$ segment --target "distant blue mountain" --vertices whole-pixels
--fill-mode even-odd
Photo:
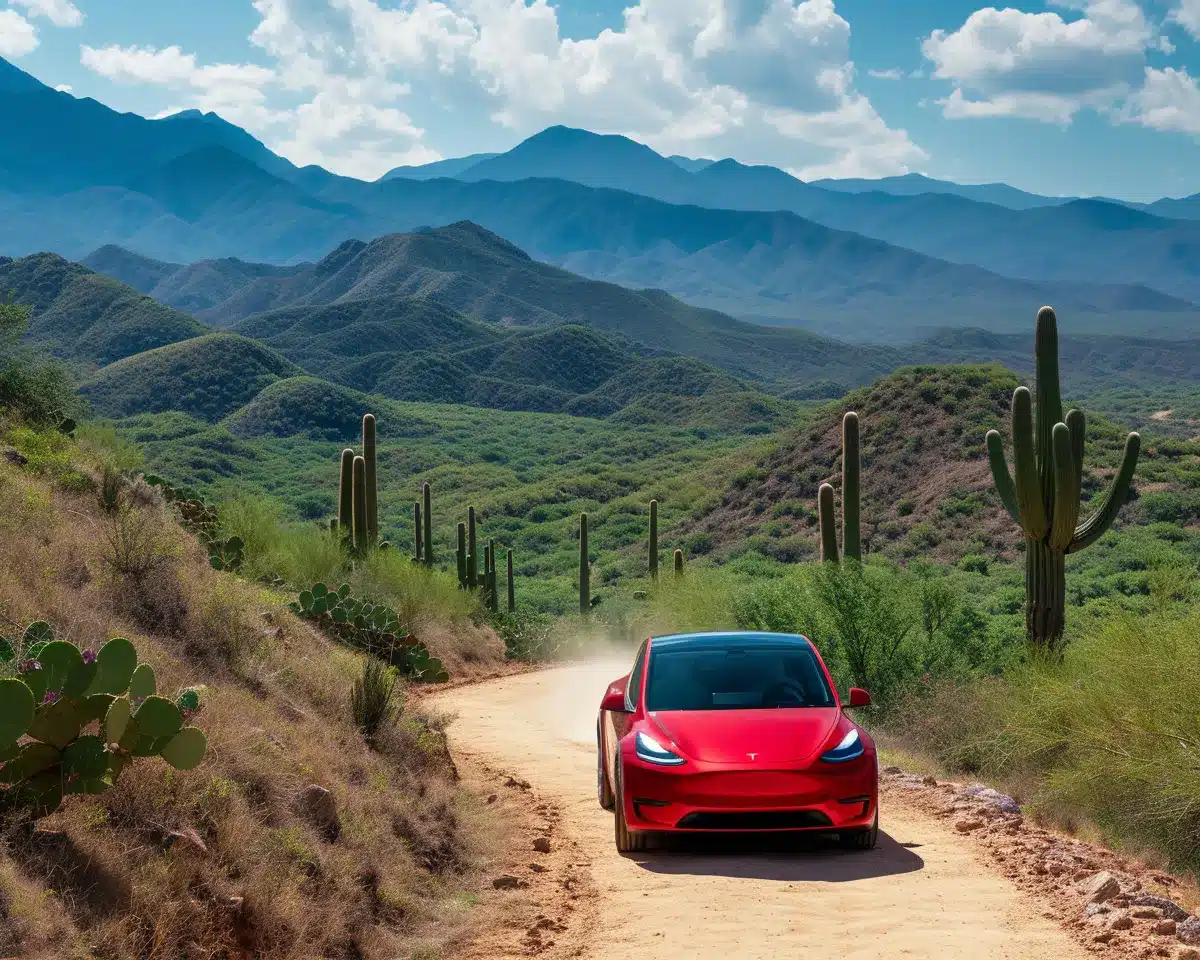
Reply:
[[[703,158],[698,159],[690,158],[678,155],[672,155],[667,158],[689,172],[695,173],[716,162],[715,160]]]
[[[459,158],[449,158],[422,165],[408,166],[399,166],[389,171],[379,178],[380,181],[397,178],[403,178],[419,180],[433,179],[439,177],[458,177],[476,164],[500,155],[496,153],[478,153]]]
[[[1029,193],[1002,183],[969,185],[928,178],[920,174],[913,173],[902,176],[887,177],[879,179],[824,179],[813,181],[815,185],[831,190],[847,193],[879,192],[897,196],[912,196],[929,193],[953,195],[1018,210],[1047,206],[1057,206],[1072,198],[1048,197]]]

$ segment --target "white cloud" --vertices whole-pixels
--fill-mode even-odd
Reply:
[[[1013,116],[1065,124],[1083,107],[1107,110],[1128,95],[1142,78],[1148,49],[1171,50],[1170,45],[1147,20],[1139,4],[1131,0],[1059,0],[1054,5],[1083,15],[1069,20],[1056,12],[1030,13],[1011,8],[987,7],[974,11],[957,31],[936,30],[922,42],[923,53],[935,66],[934,76],[954,83],[952,95],[941,101],[946,117]]]
[[[84,19],[83,13],[69,0],[8,0],[11,4],[27,8],[31,16],[41,16],[47,18],[56,27],[68,28],[81,26]]]
[[[110,48],[84,55],[88,67],[125,82],[155,83],[186,93],[190,105],[210,104],[240,85],[255,108],[233,117],[297,163],[319,163],[344,173],[372,178],[394,165],[439,157],[432,140],[452,152],[493,148],[557,122],[632,136],[666,152],[730,155],[752,162],[859,175],[901,173],[926,157],[903,130],[891,129],[854,86],[854,67],[849,58],[850,25],[835,10],[834,0],[641,0],[624,11],[623,25],[587,39],[565,39],[549,0],[413,0],[399,7],[382,8],[377,0],[253,0],[261,19],[250,40],[272,61],[271,76],[217,82],[177,47],[162,51]]]
[[[0,10],[0,55],[9,58],[17,58],[32,52],[38,45],[37,32],[33,25],[20,14],[12,10]]]
[[[251,64],[225,64],[199,65],[194,55],[185,53],[177,46],[163,48],[110,46],[97,49],[84,44],[81,48],[81,63],[94,72],[116,83],[157,85],[186,95],[189,106],[208,111],[217,111],[233,123],[262,126],[278,117],[266,104],[266,88],[277,79],[274,70]]]
[[[898,80],[907,76],[906,72],[898,68],[891,68],[884,70],[868,69],[868,75],[874,78],[881,79]]]
[[[59,92],[69,93],[73,93],[73,86],[70,84],[60,84],[55,86],[55,90]]]
[[[1119,119],[1138,123],[1157,130],[1180,132],[1200,137],[1200,79],[1191,77],[1186,68],[1177,69],[1168,67],[1164,69],[1146,68],[1144,86],[1132,96],[1122,112]]]
[[[1169,18],[1184,28],[1192,37],[1200,39],[1200,0],[1179,0]]]

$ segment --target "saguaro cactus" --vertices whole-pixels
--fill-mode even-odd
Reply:
[[[341,452],[340,465],[338,503],[338,528],[342,537],[351,539],[353,535],[353,489],[352,472],[354,456],[353,449],[347,448]]]
[[[424,540],[423,557],[426,565],[432,566],[434,562],[433,550],[432,529],[431,488],[427,481],[423,486],[423,499],[424,521],[423,536]]]
[[[422,515],[420,502],[414,500],[413,509],[414,533],[414,553],[413,558],[415,563],[420,563],[424,561],[422,541]]]
[[[379,533],[377,499],[376,434],[376,417],[369,413],[364,415],[362,422],[362,438],[365,480],[366,538],[372,544],[377,542]]]
[[[353,542],[356,550],[360,552],[365,551],[369,543],[369,537],[367,523],[368,510],[366,489],[366,463],[364,458],[360,456],[355,456],[352,462],[352,480]]]
[[[513,560],[513,552],[510,548],[506,553],[507,565],[507,612],[511,614],[515,612],[515,594],[514,583]]]
[[[676,577],[683,577],[684,557],[682,549],[675,549],[673,557],[674,563],[674,570]]]
[[[468,550],[466,558],[467,564],[467,579],[468,587],[472,589],[478,586],[478,565],[476,519],[475,508],[469,505],[468,512]]]
[[[1046,649],[1058,649],[1063,638],[1065,606],[1064,556],[1090,546],[1109,529],[1127,497],[1140,450],[1140,435],[1129,433],[1121,465],[1103,503],[1090,518],[1079,524],[1086,423],[1082,411],[1072,410],[1063,418],[1059,372],[1056,315],[1048,305],[1038,312],[1035,340],[1035,370],[1037,398],[1036,430],[1032,408],[1033,399],[1027,387],[1017,387],[1012,400],[1013,474],[1009,470],[1000,433],[991,429],[985,439],[996,489],[1007,511],[1022,528],[1026,543],[1026,630],[1031,642]]]
[[[457,525],[457,566],[460,588],[467,589],[467,561],[466,532],[466,524],[460,521]]]
[[[848,560],[861,561],[860,464],[859,424],[858,415],[852,411],[846,413],[843,419],[843,452],[842,465],[843,537],[842,552]],[[821,485],[818,495],[818,509],[823,561],[835,563],[840,563],[837,536],[835,498],[833,485],[826,483]]]
[[[658,505],[657,500],[651,500],[649,506],[650,510],[649,521],[649,559],[648,564],[649,576],[653,579],[657,578],[659,565],[658,546]]]
[[[581,513],[579,527],[579,606],[581,615],[587,615],[590,611],[590,568],[588,544],[588,517],[586,513]]]
[[[489,568],[488,573],[488,601],[489,609],[494,613],[499,613],[497,565],[497,549],[495,541],[489,541],[488,553]]]

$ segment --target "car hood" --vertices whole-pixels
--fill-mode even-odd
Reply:
[[[688,757],[705,762],[734,764],[795,762],[809,759],[825,745],[838,721],[839,709],[830,708],[792,708],[697,711],[661,711],[651,714],[651,719]]]

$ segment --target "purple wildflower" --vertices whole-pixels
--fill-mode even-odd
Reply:
[[[43,700],[43,704],[54,704],[61,698],[61,694],[56,691],[46,691]]]
[[[36,660],[24,660],[18,666],[18,673],[23,675],[30,672],[40,670],[41,666],[40,662]]]
[[[86,650],[82,652],[82,657],[85,664],[91,664],[96,661],[97,655],[94,650]]]

